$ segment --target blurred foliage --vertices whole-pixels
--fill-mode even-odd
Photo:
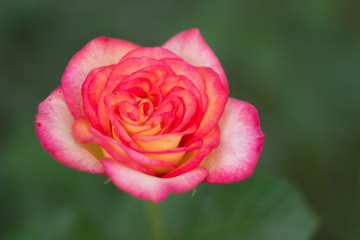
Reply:
[[[0,94],[1,127],[0,150],[0,238],[15,239],[99,239],[122,237],[125,231],[140,239],[146,230],[141,230],[141,226],[147,226],[146,215],[140,201],[126,195],[109,184],[104,187],[96,184],[106,179],[102,176],[86,174],[62,166],[44,152],[35,135],[33,123],[38,104],[50,94],[60,83],[61,76],[70,57],[90,40],[100,35],[125,39],[146,46],[160,45],[177,32],[194,27],[199,29],[222,63],[230,83],[230,96],[251,102],[258,108],[265,137],[264,149],[254,175],[250,180],[226,186],[200,185],[194,200],[189,199],[189,193],[182,196],[172,196],[159,205],[170,230],[180,239],[182,235],[200,239],[214,237],[224,229],[229,229],[228,239],[235,239],[236,230],[245,239],[251,239],[251,233],[260,234],[257,239],[266,239],[274,229],[277,239],[360,239],[360,147],[359,123],[360,119],[360,57],[359,2],[347,0],[303,0],[207,1],[203,0],[169,1],[162,0],[150,1],[92,1],[3,0],[0,4]],[[208,236],[205,228],[198,232],[186,233],[186,218],[189,223],[219,226],[209,229],[214,235]],[[292,186],[276,178],[265,178],[270,174],[287,178],[301,190],[303,197]],[[315,234],[310,237],[316,221],[309,209],[314,210],[321,224]],[[248,198],[253,198],[253,206],[246,202]],[[224,220],[224,224],[216,222],[216,218]],[[229,213],[229,219],[221,214]],[[260,208],[251,210],[255,205]]]
[[[2,233],[1,238],[14,240],[27,239],[60,239],[152,239],[151,234],[158,229],[164,231],[164,238],[153,238],[180,240],[184,239],[209,240],[214,239],[273,240],[298,240],[309,239],[316,227],[317,219],[310,210],[300,193],[292,185],[277,177],[260,176],[239,183],[219,185],[202,184],[196,188],[197,192],[193,197],[191,192],[180,195],[172,195],[158,206],[159,214],[154,208],[156,204],[143,201],[123,193],[111,184],[99,184],[105,180],[105,176],[93,175],[72,170],[51,161],[39,146],[35,135],[30,132],[28,126],[15,132],[10,141],[5,146],[8,152],[2,152],[1,158],[11,160],[2,164],[2,168],[7,170],[0,176],[0,182],[6,182],[1,191],[2,201],[0,212],[7,213],[6,218],[1,218]],[[24,152],[29,156],[38,156],[29,163],[24,161]],[[18,151],[18,146],[23,146],[22,151]],[[162,237],[156,231],[155,236]],[[152,229],[154,224],[160,225]]]

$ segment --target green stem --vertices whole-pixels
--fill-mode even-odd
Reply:
[[[144,201],[145,205],[145,209],[151,233],[151,239],[156,240],[163,240],[165,239],[164,232],[163,220],[160,212],[158,204],[154,203],[150,201]]]

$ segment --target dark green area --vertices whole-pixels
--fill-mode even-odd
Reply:
[[[212,1],[205,0],[179,1],[85,1],[5,0],[0,2],[0,135],[0,239],[146,239],[151,231],[147,217],[148,212],[140,201],[123,193],[110,184],[99,185],[106,177],[82,173],[60,165],[43,150],[35,135],[34,117],[39,103],[49,95],[60,83],[61,76],[70,57],[90,40],[101,35],[128,40],[144,46],[160,45],[173,35],[185,29],[197,27],[222,63],[230,83],[230,96],[250,102],[258,108],[263,131],[266,136],[263,152],[253,177],[243,182],[229,185],[200,185],[194,199],[190,199],[191,192],[184,195],[172,195],[159,206],[165,222],[166,236],[173,236],[177,239],[299,239],[354,240],[360,238],[360,126],[360,28],[359,1],[338,0]],[[319,224],[315,232],[317,219]]]
[[[259,175],[243,182],[221,185],[202,184],[196,188],[198,192],[192,197],[191,191],[181,195],[172,195],[158,206],[158,213],[154,203],[148,203],[128,195],[117,189],[110,183],[104,185],[100,183],[106,180],[105,176],[93,175],[72,170],[53,161],[41,149],[29,127],[25,127],[16,132],[3,147],[8,151],[1,153],[1,158],[9,160],[2,163],[2,173],[0,177],[2,202],[0,206],[1,218],[1,239],[21,240],[26,239],[115,239],[154,239],[150,236],[165,237],[156,239],[172,239],[176,240],[189,239],[223,240],[232,239],[255,240],[289,239],[296,240],[308,239],[314,232],[318,220],[298,190],[282,178],[263,175]],[[164,233],[158,233],[159,228]],[[18,146],[22,146],[20,152]]]

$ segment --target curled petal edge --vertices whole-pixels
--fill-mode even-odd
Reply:
[[[151,200],[155,202],[160,202],[168,196],[171,192],[178,193],[183,193],[195,187],[205,179],[208,173],[207,169],[200,166],[188,172],[176,177],[170,178],[159,178],[142,173],[132,169],[110,158],[105,158],[101,160],[105,168],[105,173],[112,181],[115,185],[124,191],[136,197],[147,200]]]
[[[205,41],[202,36],[199,30],[195,28],[178,33],[161,46],[168,49],[174,53],[181,57],[187,62],[192,65],[196,67],[209,67],[215,70],[219,75],[224,88],[229,93],[229,89],[227,79],[223,69],[218,59],[211,49]]]
[[[229,99],[219,123],[220,131],[220,143],[218,147],[212,151],[209,155],[205,157],[200,165],[207,168],[209,170],[209,174],[206,179],[206,182],[211,183],[230,183],[243,180],[251,176],[259,158],[263,145],[264,135],[261,130],[258,114],[256,108],[252,105],[246,102],[231,98]]]

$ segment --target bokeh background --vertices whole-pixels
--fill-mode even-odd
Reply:
[[[360,1],[334,0],[287,0],[219,1],[201,0],[171,1],[167,0],[147,1],[95,1],[1,0],[0,8],[0,239],[263,239],[302,239],[351,240],[360,239],[360,71]],[[193,198],[191,192],[181,195],[172,195],[157,207],[159,211],[154,211],[154,206],[127,195],[111,184],[101,185],[106,177],[84,173],[65,167],[54,160],[42,148],[36,137],[34,120],[38,104],[59,86],[63,71],[72,55],[92,39],[101,35],[129,40],[143,46],[159,46],[176,33],[196,26],[223,64],[230,86],[230,96],[251,102],[259,111],[262,129],[266,136],[263,151],[253,176],[249,180],[229,185],[217,185],[201,184]]]

